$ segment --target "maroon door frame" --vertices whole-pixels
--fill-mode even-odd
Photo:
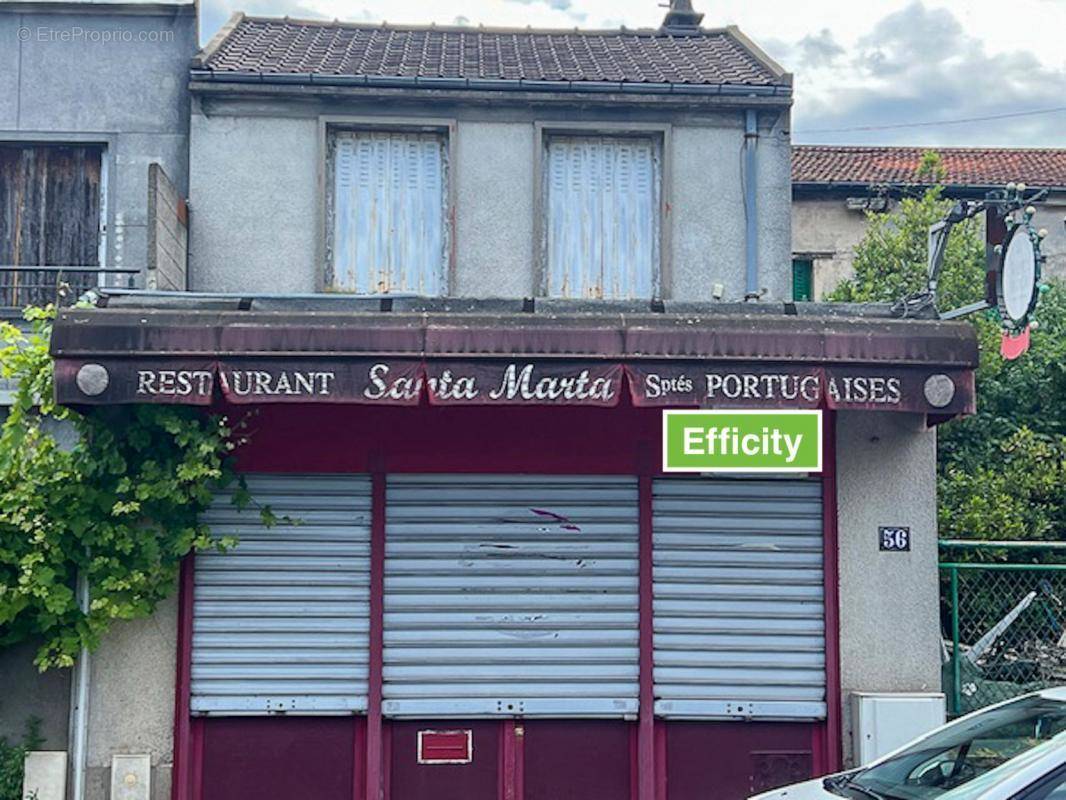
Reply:
[[[364,780],[353,781],[353,800],[389,800],[390,736],[381,712],[385,530],[385,476],[387,472],[511,472],[577,474],[613,473],[638,475],[640,636],[639,685],[640,709],[632,745],[632,800],[667,800],[666,770],[667,724],[654,716],[652,629],[652,480],[661,472],[652,455],[659,452],[659,410],[617,409],[579,409],[565,429],[583,436],[592,432],[597,414],[602,422],[615,415],[636,416],[607,426],[606,438],[619,431],[628,434],[627,441],[636,441],[629,458],[606,457],[595,447],[553,447],[551,442],[535,441],[544,429],[538,422],[556,421],[570,409],[526,409],[531,458],[516,459],[514,453],[471,449],[458,455],[446,446],[470,432],[475,443],[481,438],[479,430],[463,431],[466,426],[484,427],[485,420],[515,409],[470,409],[414,409],[349,408],[347,414],[385,418],[370,420],[365,429],[377,434],[376,445],[354,455],[333,439],[327,457],[293,465],[290,471],[325,472],[370,472],[372,485],[369,697],[365,729],[354,716],[355,734],[357,765],[365,753]],[[840,695],[836,424],[834,411],[823,411],[823,511],[827,716],[824,724],[813,726],[811,749],[815,772],[825,774],[841,767],[841,699]],[[172,800],[201,800],[204,719],[191,717],[191,650],[195,559],[191,555],[184,560],[180,572],[174,736],[174,774]],[[288,441],[302,428],[328,425],[329,417],[344,420],[344,407],[262,407],[255,427],[268,426],[256,435],[268,437],[271,421]],[[522,800],[522,726],[513,720],[502,720],[499,800]],[[382,442],[396,428],[397,413],[450,416],[452,420],[425,420],[425,428],[438,438],[417,451],[408,450],[390,467]],[[286,457],[265,449],[241,459],[242,470],[285,472]],[[300,408],[308,419],[285,425],[285,414],[297,414]],[[228,413],[244,413],[234,408],[222,408]],[[303,447],[314,448],[314,437]]]

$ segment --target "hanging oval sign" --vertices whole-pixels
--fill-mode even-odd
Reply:
[[[1039,298],[1040,256],[1031,227],[1026,222],[1013,227],[1004,243],[997,278],[997,300],[998,308],[1004,322],[1017,331],[1025,328]]]

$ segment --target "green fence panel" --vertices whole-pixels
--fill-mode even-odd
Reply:
[[[949,563],[941,563],[942,620],[947,656],[943,672],[944,689],[952,715],[963,714],[1025,693],[1066,683],[1066,564]]]

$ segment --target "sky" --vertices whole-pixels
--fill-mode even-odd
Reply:
[[[795,76],[794,143],[1025,147],[1066,147],[1066,0],[953,0],[749,0],[728,3],[712,0],[693,0],[707,27],[735,24]],[[235,9],[251,14],[336,19],[361,22],[424,23],[574,28],[657,27],[665,11],[652,0],[201,0],[201,34],[206,42]]]

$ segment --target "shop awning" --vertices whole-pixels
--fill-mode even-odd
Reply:
[[[919,412],[942,418],[973,412],[977,342],[969,324],[826,315],[644,313],[640,314],[426,313],[99,308],[61,311],[52,337],[58,401],[67,404],[171,403],[208,405],[221,398],[232,403],[367,403],[405,405],[533,404],[615,406],[626,392],[636,406],[835,408]]]

